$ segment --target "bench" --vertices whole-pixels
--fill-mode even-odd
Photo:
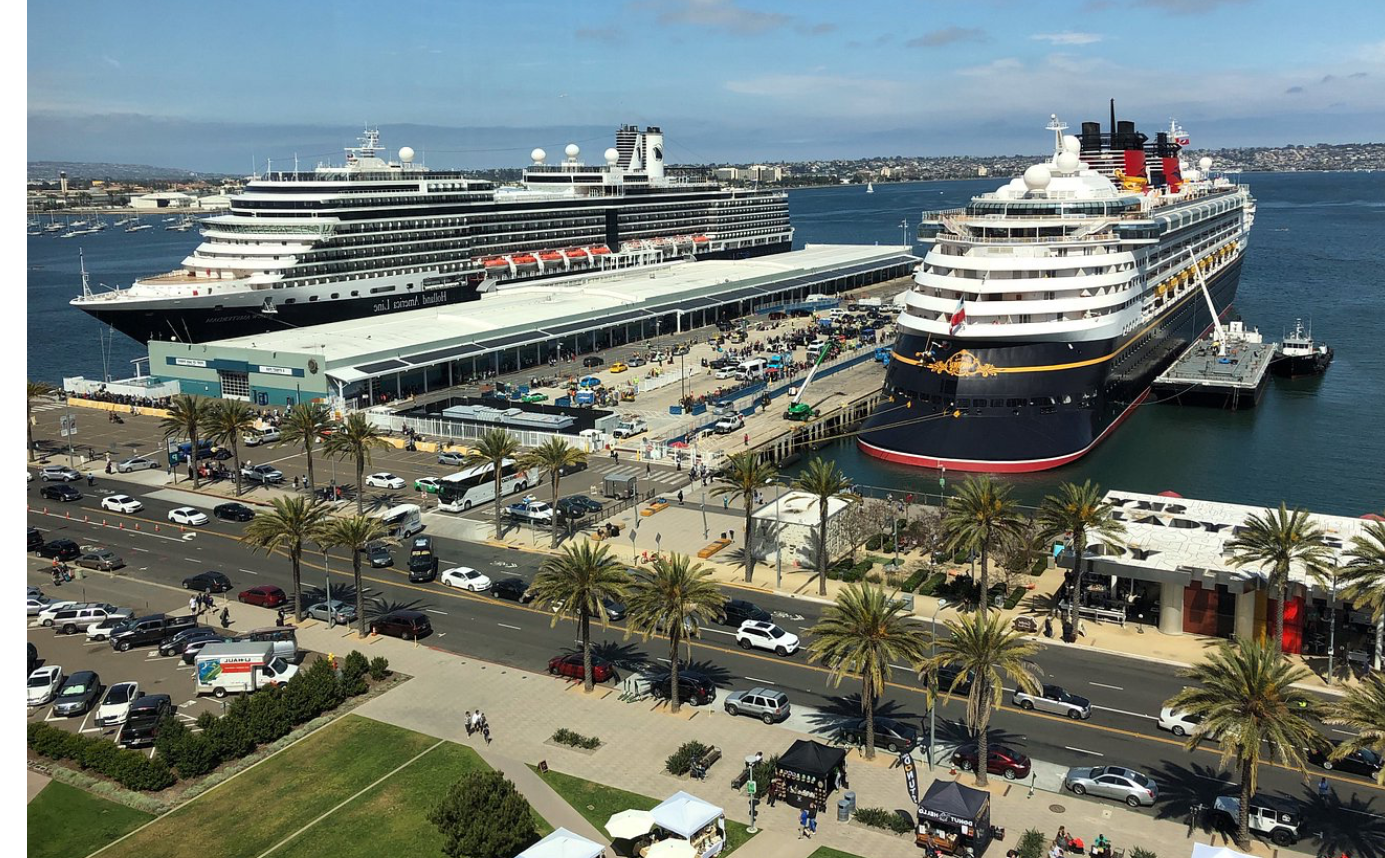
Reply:
[[[647,507],[639,512],[642,517],[651,516],[669,507],[669,503],[663,500],[659,500],[652,503]]]
[[[719,539],[712,542],[702,549],[698,551],[697,556],[702,559],[707,559],[732,544],[732,541],[728,539]]]
[[[695,778],[700,780],[704,780],[708,770],[722,757],[722,752],[719,747],[713,746],[703,757],[694,763],[690,770],[690,775]]]

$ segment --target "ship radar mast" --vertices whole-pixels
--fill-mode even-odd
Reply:
[[[1055,114],[1051,114],[1050,122],[1045,128],[1054,132],[1055,136],[1055,154],[1060,154],[1065,151],[1063,137],[1063,133],[1069,126],[1058,118]]]
[[[348,164],[353,163],[362,158],[373,158],[381,149],[379,143],[379,133],[378,128],[368,126],[364,127],[363,136],[357,138],[360,146],[346,148],[346,157]]]

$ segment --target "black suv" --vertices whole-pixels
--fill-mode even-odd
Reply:
[[[222,638],[224,634],[209,626],[195,626],[180,631],[158,643],[158,653],[162,656],[169,656],[182,654],[190,643],[201,640],[208,640]]]
[[[438,567],[438,559],[433,549],[431,537],[415,537],[411,546],[408,564],[408,581],[415,583],[429,582],[436,578]]]
[[[171,697],[166,694],[147,694],[134,701],[129,707],[126,721],[121,730],[118,740],[119,744],[126,747],[133,747],[153,744],[158,734],[160,725],[164,719],[172,716],[174,712]]]
[[[185,589],[214,593],[222,593],[232,589],[232,583],[226,575],[218,571],[210,570],[184,578],[182,584]]]
[[[41,488],[39,493],[41,498],[64,502],[76,501],[82,499],[83,495],[67,482],[52,485],[46,485]]]
[[[583,359],[583,367],[590,368],[604,365],[604,359],[598,356],[592,355]]]
[[[418,611],[406,610],[396,610],[380,616],[369,622],[372,634],[379,634],[415,640],[426,636],[432,633],[431,623],[427,615]]]
[[[490,592],[492,597],[525,603],[533,600],[528,591],[529,586],[523,579],[516,577],[510,577],[495,582]]]
[[[27,550],[33,551],[42,547],[45,541],[43,537],[42,531],[36,528],[30,527],[27,534]]]
[[[388,546],[380,542],[371,542],[365,548],[363,552],[371,568],[381,568],[393,566],[394,560]]]
[[[949,693],[959,697],[969,695],[971,690],[973,678],[970,671],[954,688],[952,684],[963,671],[960,667],[953,665],[946,665],[937,670],[937,685],[940,693],[945,694]]]
[[[713,702],[716,697],[716,689],[714,683],[704,674],[694,671],[680,671],[678,678],[680,702],[703,705]],[[652,684],[652,691],[655,696],[664,699],[671,699],[671,673],[662,676]]]
[[[729,599],[724,606],[724,624],[731,626],[738,627],[746,621],[771,622],[771,614],[748,601],[739,599]]]
[[[39,547],[37,552],[40,557],[47,558],[54,558],[63,562],[74,560],[82,553],[80,546],[74,541],[67,539],[57,539],[46,543]]]
[[[241,522],[251,521],[255,516],[254,510],[243,504],[234,502],[229,502],[215,506],[213,512],[214,517],[221,520]]]

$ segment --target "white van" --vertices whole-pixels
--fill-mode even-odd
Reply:
[[[406,539],[423,530],[424,526],[421,520],[421,508],[415,504],[401,504],[382,511],[378,516],[389,529],[389,536],[399,539]]]
[[[758,380],[764,377],[767,366],[767,361],[762,358],[753,358],[741,362],[738,366],[738,377],[745,381]]]
[[[254,429],[242,439],[245,446],[257,446],[264,444],[278,442],[281,438],[281,434],[279,430],[272,427],[260,429]]]

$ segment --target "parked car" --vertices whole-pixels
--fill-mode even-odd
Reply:
[[[59,610],[50,616],[51,624],[56,632],[69,635],[84,631],[92,626],[112,620],[122,621],[130,619],[134,613],[129,609],[121,608],[105,603],[96,603],[84,605],[73,605]]]
[[[160,656],[172,656],[182,654],[188,645],[196,641],[219,640],[226,634],[208,626],[194,626],[189,628],[182,629],[159,642],[157,650]]]
[[[236,502],[229,502],[214,506],[213,515],[220,520],[246,522],[252,520],[255,516],[254,511],[246,505]]]
[[[222,593],[232,589],[232,582],[225,574],[214,570],[209,570],[184,578],[182,584],[184,589],[195,590],[212,593]]]
[[[27,685],[27,700],[29,706],[37,706],[46,704],[52,700],[64,682],[65,678],[62,667],[58,665],[45,665],[32,671],[29,675]]]
[[[556,656],[549,661],[548,670],[550,674],[563,676],[583,681],[584,677],[583,655],[579,652],[564,656]],[[618,677],[614,665],[606,659],[592,655],[592,676],[594,682],[600,683]]]
[[[308,608],[307,615],[322,622],[346,625],[355,622],[357,616],[355,605],[341,600],[332,599],[317,602]]]
[[[260,585],[242,591],[238,596],[238,601],[245,604],[249,604],[267,608],[276,608],[287,603],[287,595],[280,587],[272,585]]]
[[[175,711],[170,696],[166,694],[151,694],[140,697],[132,703],[128,711],[126,720],[118,737],[118,744],[127,747],[147,746],[153,743],[157,737],[160,724],[167,718],[173,715]]]
[[[511,577],[495,582],[490,592],[494,597],[524,603],[533,601],[528,591],[528,585],[522,578]]]
[[[85,713],[91,709],[99,699],[103,689],[98,674],[92,671],[78,671],[67,678],[60,688],[54,700],[53,714],[68,717]]]
[[[38,491],[41,498],[65,503],[79,500],[83,497],[82,493],[72,486],[65,483],[44,486]]]
[[[1382,759],[1380,755],[1368,749],[1357,749],[1340,759],[1331,759],[1331,753],[1341,743],[1332,741],[1332,749],[1314,748],[1309,751],[1309,761],[1328,770],[1334,770],[1368,776],[1375,778],[1382,767]]]
[[[679,671],[678,682],[678,693],[680,702],[702,705],[709,704],[716,699],[716,689],[714,684],[706,675],[696,671]],[[671,699],[672,695],[671,673],[665,673],[652,683],[651,690],[654,696],[663,699]]]
[[[524,500],[507,507],[506,513],[510,518],[521,521],[528,521],[542,524],[551,522],[554,514],[553,507],[546,502],[534,500]]]
[[[67,482],[76,481],[82,479],[82,474],[70,467],[66,466],[46,466],[40,470],[40,477],[43,482],[52,481]]]
[[[1017,688],[1012,701],[1022,709],[1043,711],[1061,715],[1077,720],[1085,720],[1091,717],[1091,703],[1087,698],[1071,694],[1058,685],[1043,685],[1036,695]]]
[[[37,550],[38,557],[56,559],[61,562],[73,561],[82,554],[81,547],[75,542],[69,539],[56,539],[46,543]]]
[[[612,373],[622,373],[628,370],[629,368],[624,362],[616,361],[610,366],[609,371]]]
[[[745,649],[756,648],[772,651],[782,657],[796,652],[800,644],[799,637],[784,630],[773,623],[751,620],[743,623],[737,631],[736,638],[738,645]]]
[[[123,613],[110,614],[104,619],[87,627],[86,636],[89,642],[98,642],[107,640],[112,632],[120,627],[132,617]]]
[[[377,617],[370,622],[371,634],[380,634],[414,640],[424,637],[432,633],[431,623],[427,615],[417,611],[407,610],[396,610]]]
[[[190,506],[184,506],[169,511],[167,517],[170,522],[181,525],[200,526],[206,524],[209,520],[206,514]]]
[[[124,652],[136,646],[162,643],[183,630],[197,627],[196,617],[191,615],[179,616],[170,616],[163,614],[153,614],[148,616],[132,618],[111,631],[108,638],[113,649]]]
[[[406,484],[402,478],[387,472],[379,472],[365,477],[364,482],[366,487],[380,488],[394,490],[403,490]]]
[[[140,695],[138,682],[129,681],[116,683],[109,687],[94,716],[94,722],[97,727],[117,726],[125,722],[131,705]]]
[[[128,495],[122,494],[116,494],[103,497],[100,502],[100,507],[109,511],[128,514],[138,512],[144,508],[142,502]]]
[[[126,565],[122,558],[109,549],[100,548],[83,554],[77,558],[76,563],[80,567],[103,571],[110,571],[121,568]]]
[[[1023,779],[1029,776],[1033,764],[1028,756],[1005,745],[990,745],[988,749],[987,771],[991,774],[1000,774],[1009,780]],[[978,763],[978,747],[975,742],[958,748],[952,758],[952,763],[964,771],[974,771]]]
[[[162,466],[158,461],[145,457],[139,456],[135,456],[118,463],[115,468],[118,473],[129,473],[144,470],[153,470],[158,469]]]
[[[492,586],[491,578],[469,567],[454,567],[443,571],[439,577],[439,582],[447,586],[474,592],[483,592]]]
[[[280,430],[271,427],[263,429],[253,430],[243,438],[243,442],[246,446],[251,447],[258,446],[262,444],[272,443],[280,441],[282,436]]]
[[[27,614],[31,617],[35,617],[43,611],[51,606],[57,601],[41,593],[34,595],[27,596]]]
[[[723,622],[728,625],[739,627],[748,621],[765,622],[770,622],[772,618],[770,614],[749,601],[740,599],[728,599],[724,605]]]
[[[460,467],[466,465],[466,453],[459,451],[443,451],[438,454],[437,459],[437,464],[452,467]]]
[[[381,542],[371,542],[366,547],[364,551],[365,558],[372,568],[383,568],[393,566],[394,562],[389,546]]]
[[[745,425],[744,418],[738,414],[733,414],[722,417],[715,423],[713,429],[716,434],[728,434],[742,429]]]
[[[1248,813],[1248,827],[1250,831],[1268,836],[1273,843],[1281,846],[1294,844],[1299,838],[1299,829],[1302,822],[1302,807],[1296,801],[1277,797],[1257,794],[1252,796]],[[1213,812],[1215,821],[1223,830],[1234,831],[1239,824],[1240,798],[1238,794],[1218,796],[1214,801]]]
[[[284,479],[283,473],[272,465],[266,464],[261,464],[242,468],[241,475],[250,481],[265,484],[283,483]]]
[[[748,690],[734,691],[727,696],[724,705],[725,711],[732,716],[745,715],[759,718],[766,724],[772,724],[786,719],[790,714],[790,706],[787,696],[782,692],[761,687],[756,687]]]
[[[584,358],[583,362],[583,366],[587,368],[595,367],[604,365],[604,359],[598,356],[592,355]]]
[[[416,491],[429,494],[438,494],[441,487],[441,482],[440,478],[428,477],[424,477],[415,480],[412,488]]]
[[[893,753],[903,753],[911,750],[918,745],[918,730],[911,725],[888,717],[876,716],[875,721],[875,746]],[[866,720],[862,718],[850,721],[840,729],[840,735],[844,741],[863,747],[866,739]]]
[[[37,549],[43,545],[44,539],[42,531],[37,528],[29,527],[27,533],[27,550],[32,551]]]
[[[1071,768],[1065,776],[1063,786],[1078,795],[1090,794],[1095,796],[1123,801],[1131,807],[1151,806],[1157,799],[1158,789],[1153,780],[1141,772],[1117,766]]]
[[[43,609],[39,611],[36,618],[42,627],[52,627],[58,614],[67,611],[97,607],[100,603],[77,602],[72,600],[53,600]]]

